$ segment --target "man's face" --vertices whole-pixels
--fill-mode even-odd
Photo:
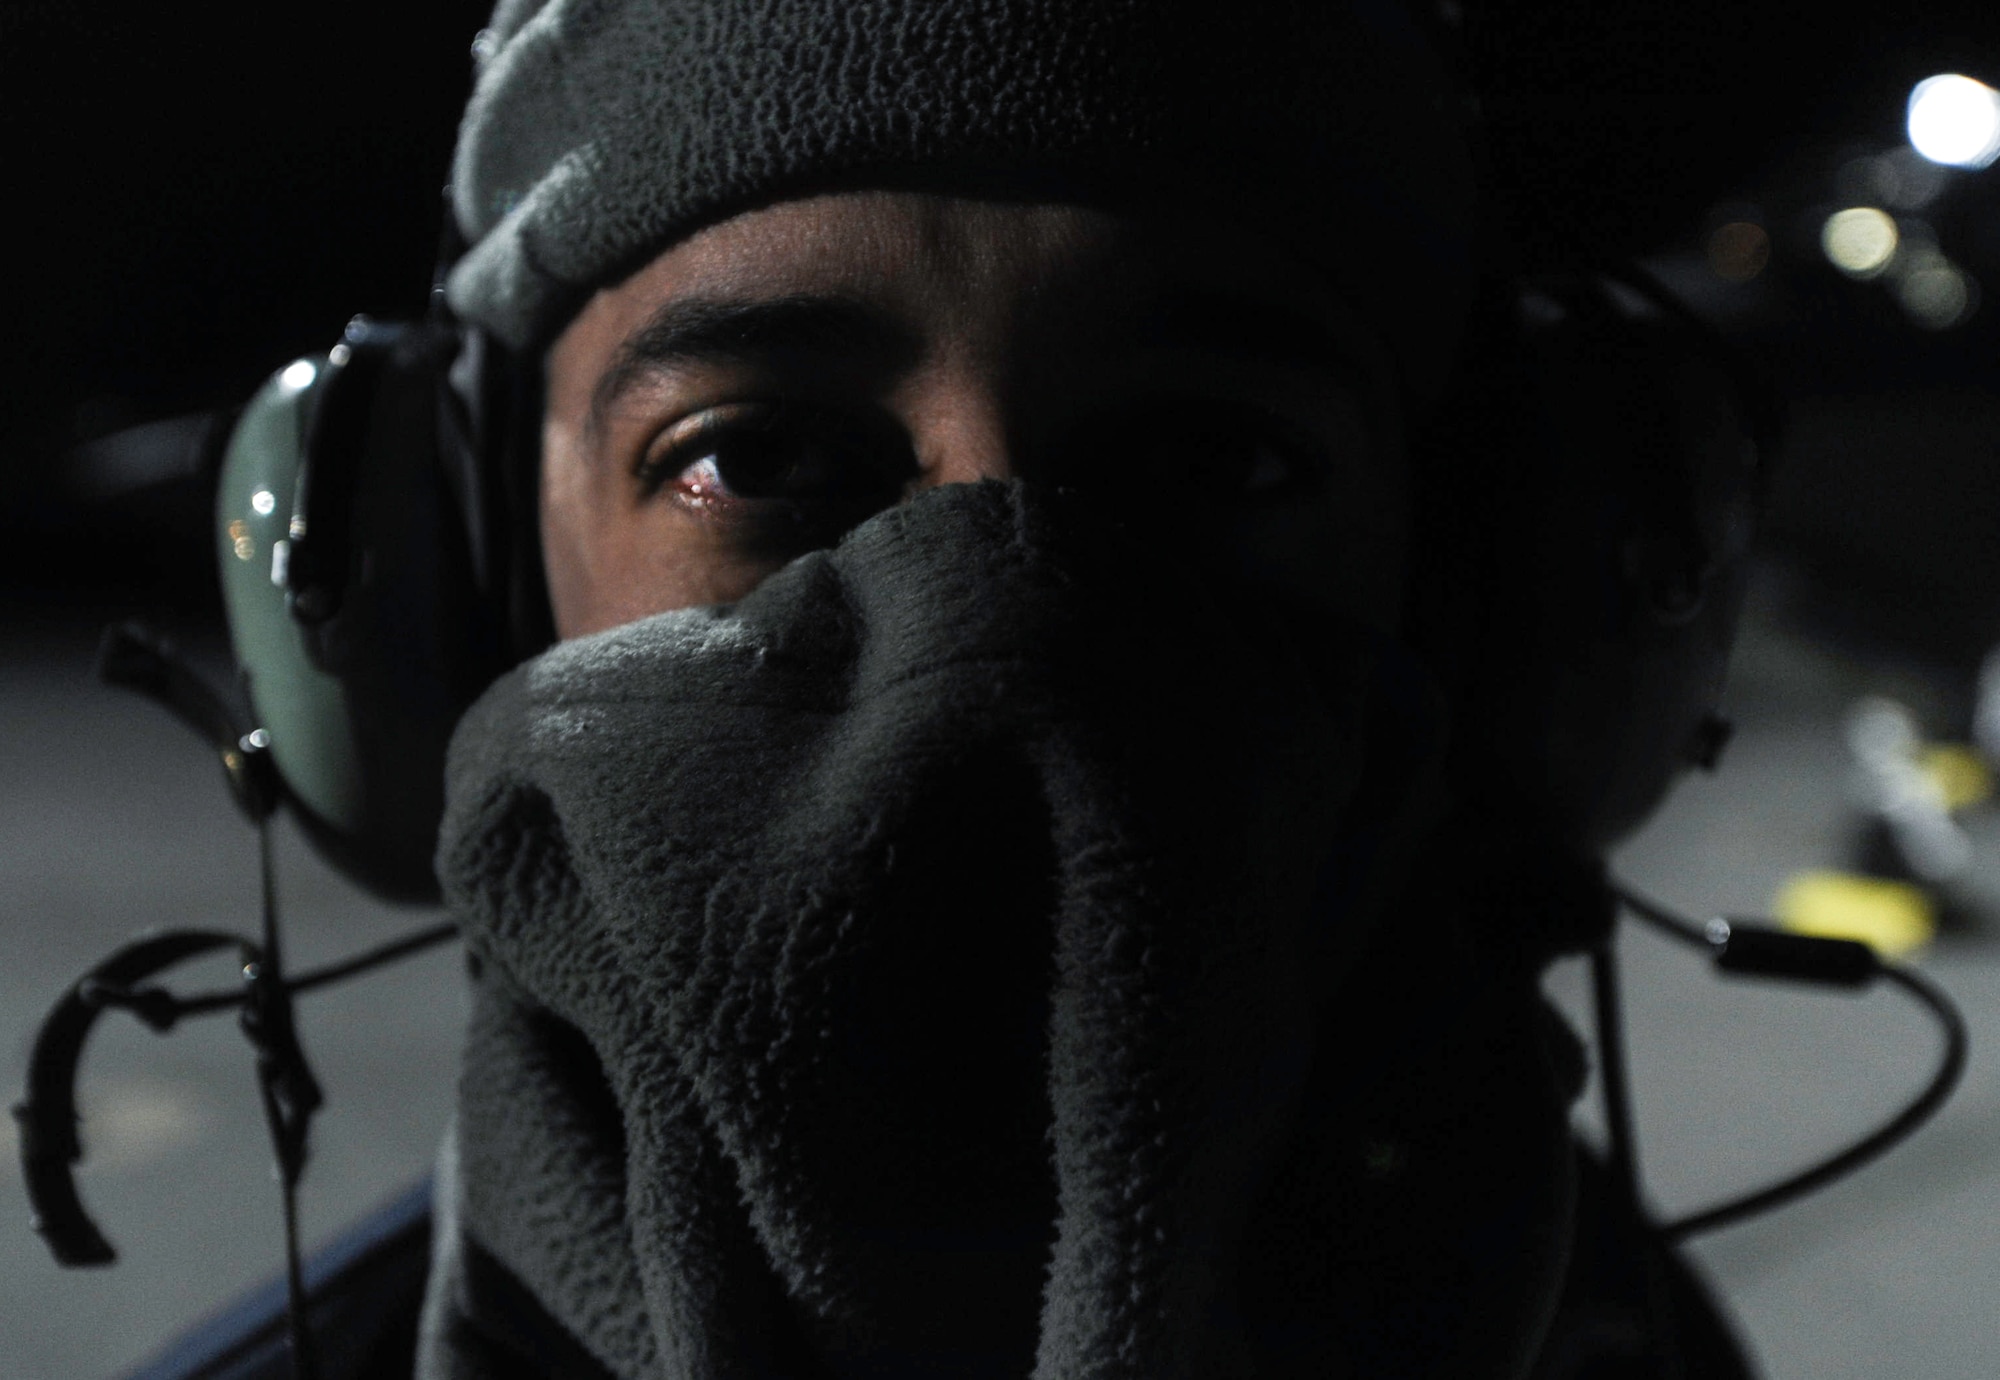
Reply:
[[[1002,203],[890,192],[840,194],[778,204],[708,227],[593,299],[548,352],[541,527],[557,633],[571,638],[679,607],[735,601],[795,555],[830,544],[872,514],[937,484],[1015,477],[1090,493],[1115,522],[1208,566],[1336,614],[1392,627],[1402,589],[1406,486],[1386,355],[1322,279],[1248,232],[1176,227],[1063,205]]]

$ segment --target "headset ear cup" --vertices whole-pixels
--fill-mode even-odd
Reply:
[[[1463,646],[1456,677],[1463,736],[1457,753],[1462,787],[1585,856],[1599,854],[1649,816],[1681,771],[1715,752],[1715,714],[1740,609],[1759,486],[1760,458],[1736,379],[1715,343],[1675,316],[1594,278],[1548,281],[1519,295],[1478,383],[1459,403],[1495,420],[1482,453],[1454,457],[1458,477],[1480,495],[1470,506],[1484,530],[1469,535],[1460,516],[1457,538],[1481,554],[1487,577],[1456,571],[1479,599],[1456,614]]]
[[[453,435],[439,411],[454,342],[432,327],[382,327],[362,322],[330,356],[298,361],[276,376],[248,406],[225,455],[217,501],[225,605],[236,655],[294,813],[325,856],[369,889],[396,899],[431,899],[437,894],[431,859],[442,806],[443,755],[457,717],[506,662],[506,641],[487,581],[476,567],[486,500],[450,463]],[[293,565],[308,543],[314,559]]]

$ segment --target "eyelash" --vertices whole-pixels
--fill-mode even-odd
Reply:
[[[706,463],[709,475],[665,496],[698,518],[792,545],[804,540],[826,541],[900,498],[917,471],[907,437],[890,420],[785,401],[756,401],[718,406],[678,422],[641,458],[636,474],[643,494],[657,496]],[[1154,400],[1098,416],[1073,431],[1055,466],[1072,474],[1072,487],[1095,488],[1113,500],[1136,506],[1185,496],[1187,489],[1206,487],[1222,501],[1243,504],[1275,502],[1324,482],[1334,459],[1310,428],[1264,406],[1236,401]],[[761,485],[753,474],[730,475],[729,469],[752,469],[760,461],[768,466]]]
[[[634,472],[642,491],[649,496],[705,458],[704,452],[712,452],[726,433],[739,425],[740,406],[706,411],[675,424],[666,431],[658,442],[641,456]]]
[[[889,423],[840,410],[780,401],[723,404],[676,423],[641,460],[635,473],[643,495],[652,496],[671,489],[691,471],[706,468],[709,476],[668,497],[704,520],[767,528],[772,535],[837,537],[817,529],[848,526],[895,500],[916,470],[906,439]]]

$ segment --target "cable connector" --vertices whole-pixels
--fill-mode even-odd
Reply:
[[[1723,972],[1748,976],[1783,979],[1819,985],[1859,989],[1873,982],[1882,972],[1881,962],[1872,946],[1859,941],[1798,934],[1742,920],[1718,917],[1707,924],[1704,935],[1716,967]]]
[[[1614,885],[1614,893],[1629,911],[1654,928],[1683,944],[1708,951],[1717,970],[1744,976],[1797,980],[1821,986],[1859,989],[1881,979],[1901,991],[1936,1019],[1943,1039],[1942,1054],[1927,1086],[1888,1122],[1834,1154],[1773,1184],[1654,1227],[1663,1240],[1679,1241],[1779,1207],[1875,1159],[1933,1117],[1959,1082],[1965,1068],[1968,1040],[1964,1019],[1947,994],[1917,969],[1881,960],[1872,947],[1862,942],[1794,934],[1766,925],[1719,918],[1701,926],[1624,886]],[[1598,994],[1600,1046],[1607,1112],[1611,1123],[1613,1170],[1622,1175],[1629,1201],[1638,1203],[1633,1137],[1614,961],[1609,939],[1597,951],[1593,970]]]

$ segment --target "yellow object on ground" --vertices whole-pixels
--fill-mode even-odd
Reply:
[[[1899,958],[1925,946],[1934,937],[1938,923],[1930,896],[1917,885],[1834,871],[1811,871],[1794,875],[1780,890],[1774,902],[1774,915],[1783,929],[1804,935],[1859,940],[1870,944],[1885,958]]]
[[[1958,744],[1930,744],[1922,748],[1918,761],[1919,769],[1937,787],[1946,810],[1958,812],[1984,802],[1992,796],[1994,787],[1992,771],[1974,748]]]

